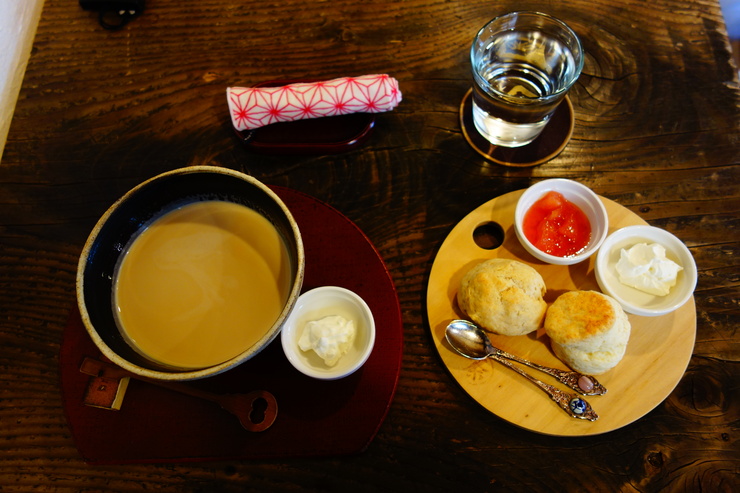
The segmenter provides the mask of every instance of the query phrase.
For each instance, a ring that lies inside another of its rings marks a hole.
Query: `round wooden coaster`
[[[484,158],[505,166],[518,167],[529,167],[538,165],[550,160],[558,155],[568,143],[572,135],[574,126],[574,113],[572,104],[568,96],[558,107],[543,131],[533,142],[522,147],[510,148],[493,145],[477,131],[473,122],[472,111],[472,88],[466,94],[461,102],[459,114],[461,128],[466,141]]]

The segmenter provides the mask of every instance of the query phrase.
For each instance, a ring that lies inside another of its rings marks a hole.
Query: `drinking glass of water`
[[[531,143],[542,131],[560,102],[580,75],[583,65],[583,51],[580,41],[574,31],[561,21],[546,14],[533,12],[514,12],[493,19],[478,32],[471,49],[472,70],[474,79],[472,112],[474,124],[478,132],[492,144],[505,147],[519,147]]]

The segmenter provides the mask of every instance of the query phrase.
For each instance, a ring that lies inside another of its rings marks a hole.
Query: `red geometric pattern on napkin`
[[[227,88],[227,99],[233,125],[238,131],[254,129],[274,123],[362,112],[367,113],[375,113],[389,111],[397,106],[402,97],[397,80],[385,74],[376,74],[357,77],[347,77],[311,83],[296,83],[278,87],[263,87],[253,88],[233,87]]]

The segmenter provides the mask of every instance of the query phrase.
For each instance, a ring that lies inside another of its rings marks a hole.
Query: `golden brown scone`
[[[536,270],[528,265],[517,261],[497,258],[485,261],[473,267],[463,278],[457,295],[458,305],[470,319],[486,330],[499,334],[513,336],[528,334],[541,326],[547,307],[543,297],[546,291],[544,280]]]
[[[551,346],[556,356],[573,369],[582,373],[596,375],[606,372],[618,364],[624,356],[629,338],[631,327],[627,316],[617,301],[606,295],[593,291],[570,291],[558,297],[547,311],[544,324],[546,333],[551,338]]]

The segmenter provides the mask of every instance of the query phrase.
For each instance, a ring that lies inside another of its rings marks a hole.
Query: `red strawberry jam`
[[[553,256],[564,257],[576,255],[585,249],[591,239],[591,225],[584,212],[577,206],[569,201],[559,192],[550,191],[533,204],[525,214],[523,224],[523,231],[527,239],[538,249]]]

